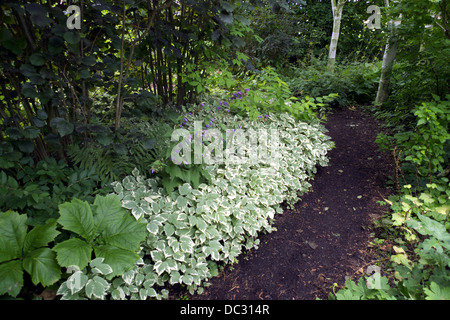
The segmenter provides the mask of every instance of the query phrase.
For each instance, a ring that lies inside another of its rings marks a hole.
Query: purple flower
[[[258,116],[258,118],[262,118],[262,116]]]
[[[207,125],[204,126],[207,128],[209,128],[209,126]]]
[[[222,105],[222,102],[219,102],[219,106]]]
[[[223,105],[226,106],[229,104],[227,102],[223,102]]]
[[[189,120],[186,118],[184,118],[185,121],[183,122],[187,122]]]
[[[241,95],[242,95],[242,91],[238,91],[238,94]]]
[[[204,107],[206,105],[203,103],[201,103],[201,106]]]
[[[266,118],[269,118],[269,115],[265,115]]]
[[[228,110],[227,108],[226,112],[230,112],[229,108]]]
[[[214,119],[211,118],[211,120],[210,118],[211,122],[214,122]]]
[[[247,92],[251,90],[248,88],[246,88],[245,91],[247,91]]]
[[[241,128],[241,125],[239,123],[238,127]]]
[[[217,110],[220,110],[220,107],[217,107]]]
[[[151,169],[151,172],[154,173],[154,169]]]

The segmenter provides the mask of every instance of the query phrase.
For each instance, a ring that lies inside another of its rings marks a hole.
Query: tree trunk
[[[389,96],[389,88],[391,76],[395,58],[397,53],[398,43],[398,38],[396,30],[396,26],[401,22],[395,20],[395,22],[391,20],[389,23],[390,35],[387,41],[383,58],[381,75],[380,78],[375,104],[383,104],[388,100]],[[386,6],[389,7],[389,2],[390,1],[386,0]]]
[[[333,29],[332,36],[329,49],[328,63],[328,67],[332,72],[334,69],[336,57],[336,53],[338,42],[340,31],[340,27],[342,15],[343,7],[347,0],[336,0],[331,0],[332,5],[333,19]]]

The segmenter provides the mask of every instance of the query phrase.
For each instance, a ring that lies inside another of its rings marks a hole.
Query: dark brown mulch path
[[[381,129],[371,115],[351,108],[345,108],[329,114],[326,126],[337,147],[329,152],[330,166],[319,169],[312,183],[312,190],[297,203],[294,210],[287,210],[275,220],[276,232],[261,235],[259,248],[239,257],[239,263],[226,268],[219,276],[210,280],[211,284],[202,295],[192,296],[188,299],[197,300],[298,300],[327,299],[334,282],[342,287],[347,277],[359,277],[375,259],[370,248],[371,220],[382,214],[385,209],[376,203],[390,193],[385,184],[393,170],[390,155],[381,153],[374,141]]]

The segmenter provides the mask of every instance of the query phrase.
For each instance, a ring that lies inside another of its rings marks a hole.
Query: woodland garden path
[[[343,286],[346,278],[350,277],[354,279],[363,274],[376,259],[371,246],[372,220],[382,215],[386,208],[376,203],[389,195],[390,190],[385,186],[389,176],[394,176],[391,155],[380,152],[374,141],[381,128],[371,114],[352,107],[332,111],[327,117],[326,128],[336,147],[329,152],[330,163],[328,167],[319,168],[312,183],[312,190],[303,196],[292,211],[286,208],[284,213],[276,218],[275,223],[277,230],[269,234],[261,234],[259,247],[241,255],[238,263],[226,267],[217,277],[210,279],[211,284],[201,295],[189,296],[190,300],[302,300],[327,299],[334,283]]]

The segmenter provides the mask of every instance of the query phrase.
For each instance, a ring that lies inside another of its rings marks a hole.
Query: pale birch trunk
[[[347,0],[331,0],[332,5],[333,19],[333,29],[332,36],[329,49],[328,64],[328,68],[333,71],[334,69],[336,57],[336,52],[339,38],[341,21],[343,8],[344,5]]]
[[[401,21],[392,21],[392,19],[389,23],[389,30],[390,34],[386,44],[383,58],[381,74],[377,93],[376,97],[375,104],[383,104],[388,100],[389,96],[389,91],[390,81],[392,73],[394,63],[397,52],[398,46],[398,40],[396,27]],[[386,0],[386,6],[389,7],[389,2],[390,1]]]

